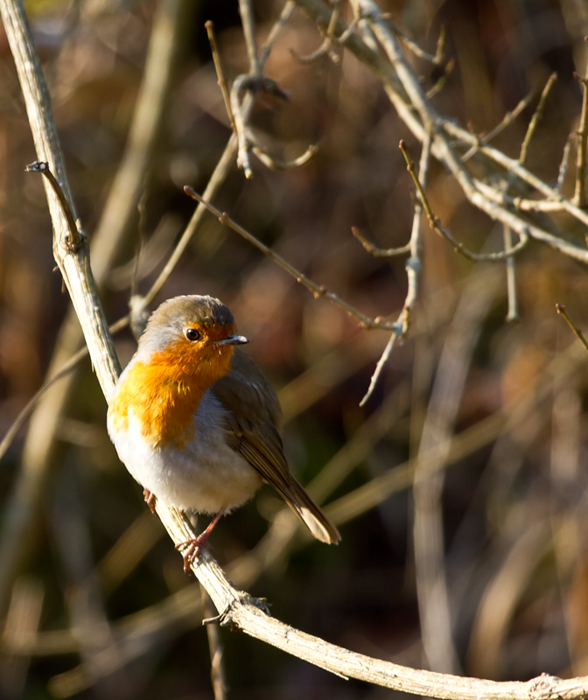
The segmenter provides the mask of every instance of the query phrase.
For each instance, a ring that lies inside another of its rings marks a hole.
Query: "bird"
[[[145,499],[154,512],[156,500],[184,511],[214,515],[207,528],[195,538],[177,546],[184,549],[184,567],[187,572],[201,548],[206,547],[210,534],[220,518],[249,501],[264,482],[272,485],[316,539],[329,544],[339,543],[341,534],[289,470],[281,437],[281,411],[278,398],[272,384],[254,360],[237,347],[249,343],[246,337],[237,334],[234,316],[221,301],[211,296],[185,295],[166,300],[152,313],[139,340],[137,351],[118,379],[107,415],[108,432],[120,459],[134,478],[143,486]]]

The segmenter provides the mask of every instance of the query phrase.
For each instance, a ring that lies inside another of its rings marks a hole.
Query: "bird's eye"
[[[190,327],[185,330],[185,335],[187,339],[193,342],[199,340],[201,336],[200,332],[194,328]]]

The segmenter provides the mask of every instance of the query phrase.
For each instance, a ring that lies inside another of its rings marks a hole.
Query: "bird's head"
[[[162,303],[149,319],[146,329],[139,341],[137,360],[151,364],[167,366],[172,374],[184,376],[200,375],[204,381],[210,384],[230,372],[234,346],[247,343],[247,338],[235,334],[236,327],[234,319],[229,309],[217,299],[207,296],[192,295],[175,297]]]

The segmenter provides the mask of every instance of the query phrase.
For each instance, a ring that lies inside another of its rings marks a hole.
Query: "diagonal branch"
[[[266,246],[254,236],[228,216],[227,212],[222,212],[188,186],[183,189],[190,197],[204,206],[219,219],[220,223],[229,227],[255,246],[292,276],[301,284],[307,288],[316,298],[323,297],[343,308],[348,314],[358,319],[363,328],[372,329],[395,330],[396,324],[387,322],[378,317],[373,319],[364,314],[356,308],[322,285],[319,285],[302,273],[276,252]]]

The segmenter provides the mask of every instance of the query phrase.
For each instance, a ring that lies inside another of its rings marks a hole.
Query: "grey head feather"
[[[209,296],[189,295],[175,297],[165,301],[154,311],[149,320],[145,331],[139,341],[138,355],[145,355],[164,350],[170,342],[174,341],[183,336],[186,326],[192,323],[207,326],[215,324],[224,326],[234,324],[234,317],[228,308],[219,300]]]

